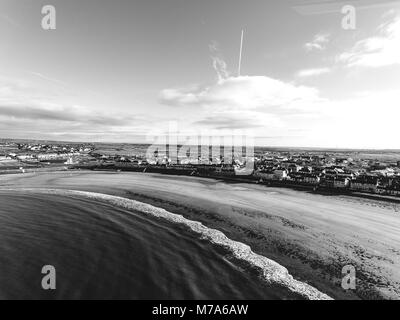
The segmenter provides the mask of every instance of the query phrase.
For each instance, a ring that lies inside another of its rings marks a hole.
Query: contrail
[[[243,41],[244,31],[242,28],[241,35],[240,50],[239,57],[238,74],[239,78],[241,74],[241,65],[242,55]]]

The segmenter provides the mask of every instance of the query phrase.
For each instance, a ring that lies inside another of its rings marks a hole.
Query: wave
[[[187,219],[182,216],[152,205],[122,197],[99,193],[75,190],[32,188],[20,188],[16,189],[12,188],[2,189],[1,190],[36,192],[54,195],[83,197],[89,199],[98,200],[127,209],[135,210],[143,213],[175,223],[184,225],[200,235],[202,239],[205,239],[216,245],[220,246],[230,251],[236,259],[246,262],[261,271],[261,278],[268,284],[278,285],[286,288],[291,292],[300,296],[306,299],[315,300],[331,300],[332,298],[309,285],[293,278],[285,267],[270,259],[264,256],[254,253],[249,246],[243,243],[229,239],[225,234],[218,230],[206,227],[200,222],[194,221]]]

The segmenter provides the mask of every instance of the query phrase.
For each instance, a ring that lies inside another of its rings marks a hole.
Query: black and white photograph
[[[281,300],[400,300],[400,0],[369,0],[0,0],[0,300],[120,300],[143,301],[147,316],[185,318],[214,315],[243,317],[255,310],[250,301]]]

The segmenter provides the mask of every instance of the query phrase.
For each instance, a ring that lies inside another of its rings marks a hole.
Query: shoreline
[[[60,167],[40,168],[26,168],[25,173],[18,169],[12,170],[0,170],[0,176],[25,174],[34,173],[72,172],[95,172],[128,173],[132,172],[142,174],[157,174],[175,177],[194,177],[235,184],[253,184],[263,186],[266,188],[280,188],[328,196],[344,196],[368,199],[378,201],[382,201],[400,204],[400,197],[396,196],[363,192],[358,191],[344,190],[322,187],[315,189],[313,185],[289,183],[274,181],[260,183],[257,179],[242,178],[238,176],[223,176],[201,175],[194,175],[171,173],[167,171],[159,172],[136,171],[116,169],[102,169],[68,168],[65,166]]]
[[[126,198],[149,204],[186,217],[189,219],[195,219],[210,228],[212,227],[222,231],[229,238],[249,245],[255,253],[262,255],[278,263],[288,269],[290,274],[296,279],[313,286],[322,292],[333,297],[335,299],[361,299],[358,296],[351,293],[341,292],[342,290],[339,285],[338,288],[331,288],[332,282],[321,281],[320,276],[307,277],[301,272],[297,271],[306,265],[319,264],[320,268],[322,265],[316,259],[303,257],[295,259],[287,259],[283,256],[293,254],[294,249],[290,248],[286,248],[285,242],[280,243],[279,239],[272,240],[254,232],[236,226],[225,220],[216,218],[210,211],[194,208],[171,201],[166,200],[162,200],[146,195],[135,193],[128,191],[125,195]],[[279,253],[273,250],[269,250],[258,243],[261,241],[272,241],[277,242],[273,245],[279,247]],[[302,260],[300,261],[288,261],[290,260]],[[378,295],[377,298],[384,299]],[[240,231],[239,235],[235,232]],[[325,270],[329,272],[332,270]]]
[[[257,253],[269,258],[286,267],[295,279],[308,283],[323,292],[336,299],[349,299],[394,298],[399,297],[398,275],[390,275],[390,270],[395,263],[387,260],[391,257],[386,251],[397,247],[383,248],[381,243],[376,243],[373,248],[368,248],[372,240],[370,232],[354,229],[343,220],[332,215],[324,216],[312,209],[313,203],[322,208],[329,202],[329,212],[350,210],[349,222],[352,215],[359,221],[364,220],[364,209],[372,210],[370,204],[377,204],[378,211],[388,215],[388,219],[400,221],[400,215],[393,215],[386,204],[378,204],[373,200],[365,200],[361,205],[356,198],[345,199],[335,196],[330,197],[280,188],[267,188],[263,185],[235,183],[231,184],[211,179],[146,173],[106,172],[83,171],[77,172],[59,172],[18,175],[7,180],[13,185],[24,187],[31,184],[36,187],[42,185],[54,187],[106,193],[144,202],[202,223],[208,227],[222,231],[228,238],[247,244]],[[350,263],[356,265],[359,282],[356,292],[346,292],[340,287],[342,266]],[[374,223],[374,228],[381,228],[376,224],[374,208],[364,223]],[[332,219],[334,225],[326,224],[325,219]],[[373,254],[377,249],[382,250],[382,254]],[[389,269],[383,275],[380,268]],[[342,213],[343,217],[347,217],[346,212]],[[337,208],[333,203],[342,206]],[[352,238],[354,232],[357,239]],[[2,179],[0,184],[7,182]],[[358,241],[361,236],[363,241]]]
[[[243,269],[242,271],[249,275],[254,274],[261,282],[258,284],[268,290],[272,290],[278,296],[284,299],[327,300],[333,299],[306,283],[297,280],[292,277],[284,266],[280,265],[267,257],[259,255],[253,252],[250,247],[243,243],[231,240],[219,230],[208,228],[198,221],[189,220],[180,215],[152,205],[123,197],[113,196],[106,194],[82,191],[42,188],[10,188],[6,189],[0,189],[0,191],[21,192],[54,195],[66,197],[87,199],[125,209],[132,210],[172,225],[174,229],[182,227],[190,233],[194,234],[196,239],[208,242],[221,252],[223,257]]]

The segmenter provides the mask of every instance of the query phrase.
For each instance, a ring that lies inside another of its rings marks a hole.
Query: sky
[[[272,146],[399,149],[398,128],[400,109],[400,1],[354,0],[349,3],[329,0],[140,0],[63,0],[0,0],[0,138],[25,138],[75,141],[135,143],[148,141],[152,137],[173,131],[182,137],[202,134],[213,135],[244,134],[254,136],[257,145]],[[52,5],[56,10],[56,30],[42,29],[43,5]],[[343,21],[349,15],[341,10],[347,3],[355,7],[355,29],[344,28]],[[244,34],[240,76],[238,70],[241,30]]]

